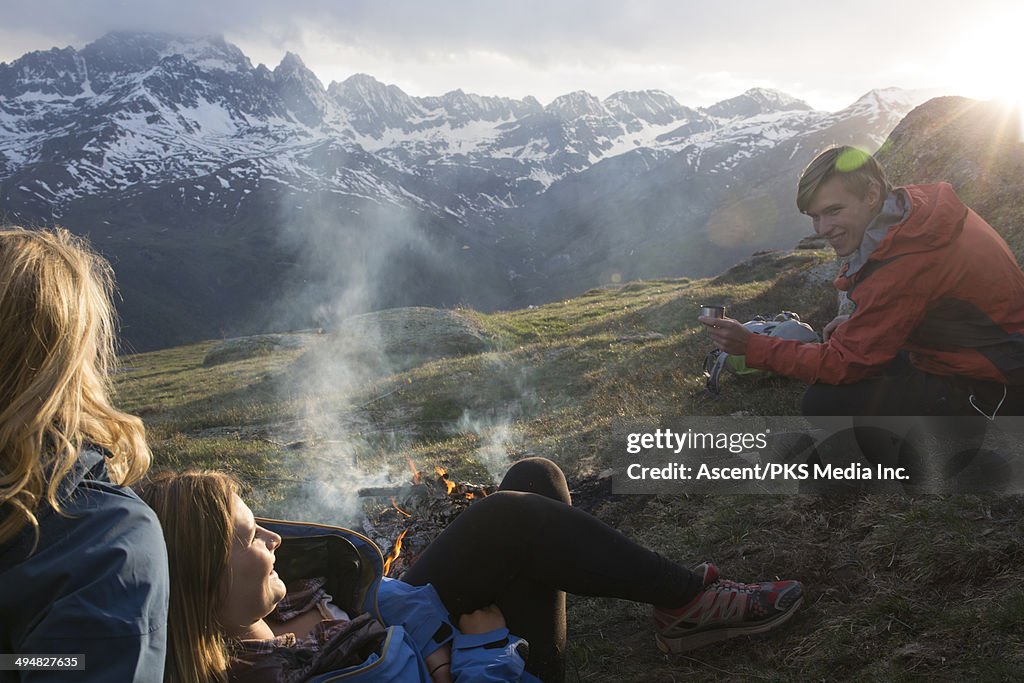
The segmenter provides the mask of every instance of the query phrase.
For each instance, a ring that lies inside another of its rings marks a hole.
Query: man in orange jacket
[[[736,320],[700,318],[718,347],[731,354],[744,354],[748,366],[807,381],[811,385],[804,397],[803,412],[808,415],[1024,415],[1024,276],[1006,242],[981,218],[961,202],[948,183],[893,188],[879,162],[862,150],[843,146],[825,150],[807,166],[799,181],[797,207],[812,219],[815,228],[845,260],[834,286],[847,292],[855,307],[853,314],[836,318],[824,330],[825,343],[806,343],[752,334]]]

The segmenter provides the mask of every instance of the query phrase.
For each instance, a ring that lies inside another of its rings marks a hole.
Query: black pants
[[[1024,415],[1024,387],[1009,386],[1003,399],[1003,385],[993,382],[935,375],[921,371],[912,365],[906,352],[902,352],[878,375],[855,383],[839,385],[815,384],[809,386],[803,398],[802,413],[809,416],[954,416],[983,418],[978,409],[991,416],[998,409],[998,415]],[[973,393],[977,410],[969,401]]]
[[[979,450],[990,426],[989,416],[1024,416],[1024,387],[1004,387],[998,383],[930,374],[914,368],[905,352],[899,355],[877,376],[855,383],[843,385],[814,384],[808,388],[803,398],[802,411],[805,416],[854,416],[853,435],[859,455],[872,464],[906,468],[912,478],[905,488],[930,492],[955,491],[962,485],[981,491],[996,491],[1006,473],[1004,465],[993,453]],[[905,436],[897,438],[876,420],[866,419],[873,416],[906,417],[914,422],[895,430]],[[959,475],[970,467],[976,480],[956,482]]]
[[[470,505],[423,553],[402,579],[413,585],[433,584],[450,613],[457,616],[495,603],[501,609],[510,631],[530,642],[530,652],[527,669],[547,683],[557,683],[564,678],[566,632],[565,591],[580,595],[615,597],[673,608],[686,604],[702,589],[701,577],[632,541],[588,513],[572,508],[565,477],[555,464],[543,458],[531,458],[517,462],[506,474],[498,492]]]

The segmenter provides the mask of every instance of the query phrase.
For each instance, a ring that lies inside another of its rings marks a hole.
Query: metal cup
[[[714,305],[702,304],[701,315],[702,317],[721,318],[725,318],[725,307],[720,305]]]

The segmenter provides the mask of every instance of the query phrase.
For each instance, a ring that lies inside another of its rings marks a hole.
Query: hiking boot
[[[718,567],[710,563],[704,563],[695,568],[697,575],[703,574],[703,590],[687,605],[673,609],[655,608],[654,615],[657,645],[662,651],[668,653],[683,652],[738,636],[763,633],[776,627],[787,621],[803,603],[803,587],[799,581],[782,581],[746,584],[720,579]]]

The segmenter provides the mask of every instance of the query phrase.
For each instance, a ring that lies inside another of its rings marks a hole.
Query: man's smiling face
[[[826,238],[839,256],[846,257],[856,252],[860,245],[867,227],[879,212],[881,205],[881,186],[876,182],[871,180],[863,198],[848,188],[840,177],[832,177],[820,185],[804,213],[812,218],[815,232]]]

